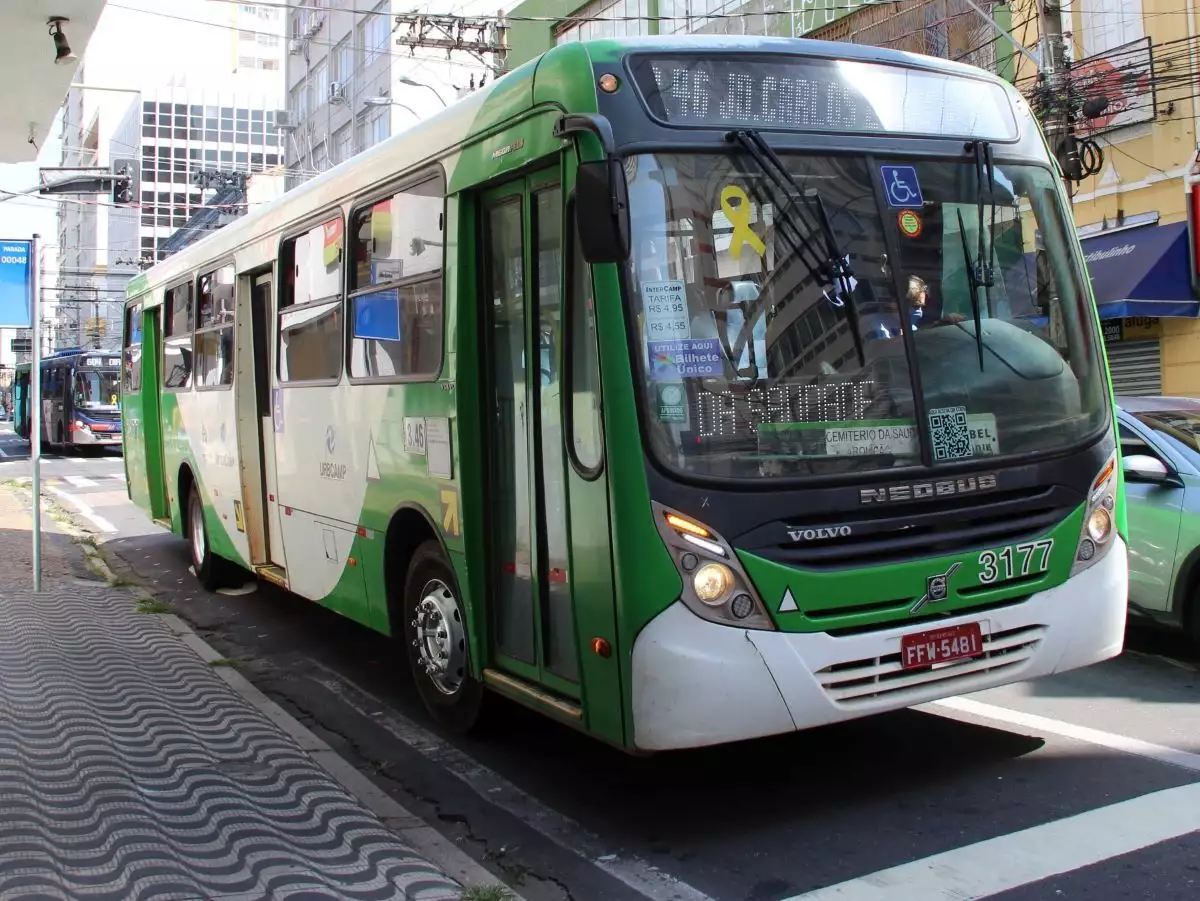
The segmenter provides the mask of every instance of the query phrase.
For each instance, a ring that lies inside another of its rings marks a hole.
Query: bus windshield
[[[117,408],[119,391],[119,373],[114,371],[89,371],[76,371],[74,378],[74,391],[73,404],[76,409],[97,409],[112,410]]]
[[[974,159],[869,159],[863,156],[780,155],[793,184],[784,191],[749,154],[661,153],[627,159],[632,225],[632,303],[638,343],[635,356],[652,450],[667,466],[696,474],[739,478],[788,477],[869,471],[1051,450],[1078,443],[1104,428],[1108,414],[1094,314],[1073,253],[1051,170],[1027,164],[996,163],[988,178]]]

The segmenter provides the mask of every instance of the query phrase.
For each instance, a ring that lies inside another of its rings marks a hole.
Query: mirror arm
[[[615,154],[615,142],[611,125],[607,118],[598,114],[565,114],[554,124],[553,133],[555,137],[562,138],[581,133],[588,133],[594,135],[599,141],[607,159],[612,159]]]

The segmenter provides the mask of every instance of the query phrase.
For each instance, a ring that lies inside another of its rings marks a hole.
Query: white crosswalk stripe
[[[120,482],[124,483],[126,479],[124,473],[113,473],[109,474],[109,478],[113,479]]]
[[[95,487],[99,484],[95,480],[82,476],[68,475],[63,478],[76,488],[86,488]]]

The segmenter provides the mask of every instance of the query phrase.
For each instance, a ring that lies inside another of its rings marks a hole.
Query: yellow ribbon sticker
[[[733,228],[729,252],[736,258],[740,256],[743,245],[748,243],[761,258],[765,254],[766,246],[750,226],[751,204],[744,190],[736,185],[729,185],[722,189],[720,197],[721,208]]]

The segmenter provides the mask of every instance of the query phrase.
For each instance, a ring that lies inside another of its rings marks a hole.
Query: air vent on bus
[[[972,691],[974,682],[991,681],[997,671],[1018,669],[1033,656],[1046,631],[1045,625],[1034,625],[990,634],[984,638],[982,656],[921,669],[903,669],[899,653],[845,662],[822,668],[815,675],[829,698],[841,706],[864,706],[884,698],[890,704],[907,697],[915,704],[930,685],[937,684],[939,694],[952,694]]]
[[[851,527],[848,535],[792,543],[787,534],[830,524],[827,516],[822,523],[807,523],[800,519],[773,526],[774,542],[757,545],[752,541],[738,544],[747,550],[782,564],[820,570],[876,565],[1016,542],[1045,534],[1075,510],[1080,500],[1067,489],[1051,488],[1034,493],[992,497],[985,504],[980,497],[960,506],[940,505],[896,514],[890,510],[876,518],[837,523]],[[751,538],[765,537],[765,530],[757,529]]]

